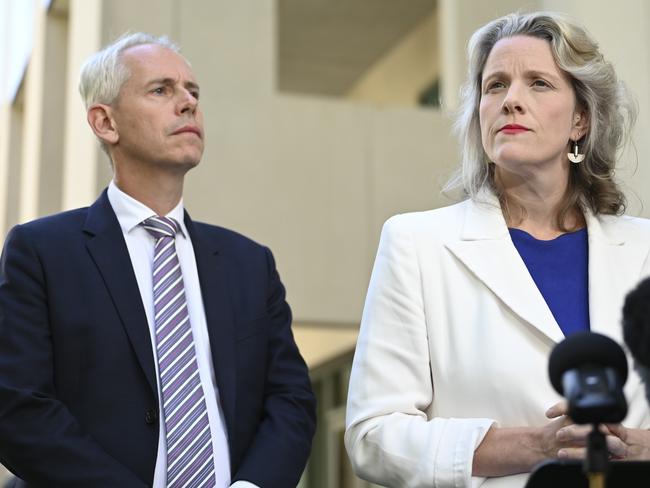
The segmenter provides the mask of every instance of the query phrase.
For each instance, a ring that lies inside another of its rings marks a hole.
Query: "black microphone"
[[[623,309],[623,333],[625,342],[631,353],[635,361],[635,368],[644,383],[647,402],[650,402],[650,277],[643,281],[632,291],[626,297]]]
[[[632,291],[626,297],[623,309],[623,329],[625,342],[636,361],[646,367],[650,367],[650,278],[643,281]]]
[[[554,348],[549,359],[549,376],[554,389],[568,400],[568,415],[577,424],[618,423],[624,419],[627,413],[627,404],[622,390],[628,375],[627,359],[623,350],[614,340],[600,334],[589,332],[582,332],[570,336]]]

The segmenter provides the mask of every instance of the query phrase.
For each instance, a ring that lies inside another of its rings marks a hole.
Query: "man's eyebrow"
[[[200,88],[198,84],[198,83],[192,81],[188,81],[184,84],[186,88],[196,90],[198,91]]]
[[[159,78],[151,80],[147,83],[147,86],[156,84],[169,85],[173,85],[175,82],[175,80],[171,78],[167,77],[165,78]]]
[[[160,78],[154,79],[148,82],[146,86],[155,85],[161,85],[172,86],[176,84],[177,80],[169,77]],[[184,83],[185,88],[199,90],[199,86],[196,82],[188,81]]]

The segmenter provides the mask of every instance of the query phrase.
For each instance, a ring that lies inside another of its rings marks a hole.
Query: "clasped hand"
[[[575,425],[567,415],[567,402],[559,402],[547,410],[546,417],[553,420],[545,427],[543,435],[544,449],[549,458],[572,459],[584,459],[586,452],[587,436],[592,429],[592,425]],[[642,429],[635,429],[627,428],[620,424],[600,424],[599,429],[605,434],[607,447],[610,459],[617,460],[650,460],[650,431]]]

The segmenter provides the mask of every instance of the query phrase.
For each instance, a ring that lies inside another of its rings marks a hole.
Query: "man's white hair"
[[[134,46],[151,44],[158,45],[179,53],[179,47],[166,36],[156,37],[146,33],[138,32],[136,33],[126,33],[100,51],[89,57],[82,66],[79,86],[79,90],[86,109],[96,103],[110,104],[115,101],[123,84],[127,81],[131,74],[120,57],[125,50]]]

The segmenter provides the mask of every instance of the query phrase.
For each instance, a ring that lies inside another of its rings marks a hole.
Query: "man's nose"
[[[198,98],[189,90],[182,88],[179,93],[178,112],[180,113],[191,112],[195,112],[198,105]]]

